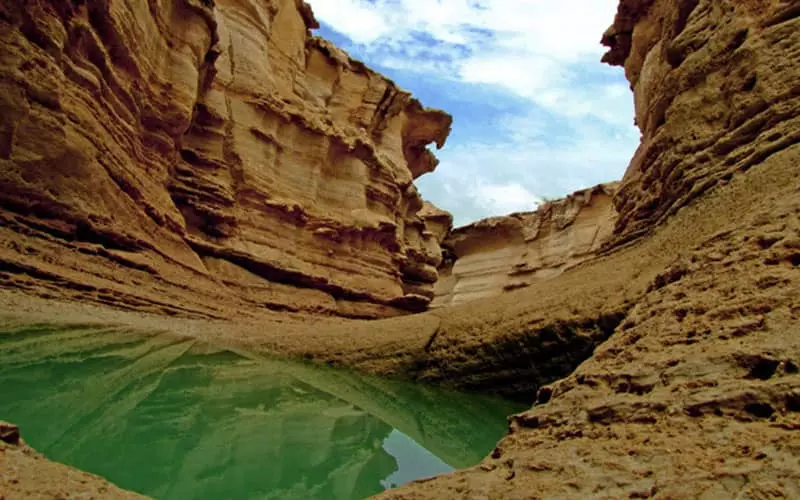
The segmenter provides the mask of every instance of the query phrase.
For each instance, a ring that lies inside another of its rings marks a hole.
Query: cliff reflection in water
[[[505,416],[520,409],[505,401],[369,377],[356,373],[276,360],[269,360],[204,345],[193,339],[163,334],[144,335],[117,328],[6,325],[0,335],[0,418],[19,423],[28,442],[51,458],[103,476],[121,486],[159,498],[363,498],[395,484],[478,463],[492,448],[505,431]]]

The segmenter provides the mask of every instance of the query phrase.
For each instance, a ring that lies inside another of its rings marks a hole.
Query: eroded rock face
[[[307,4],[299,0],[168,0],[155,5],[144,0],[85,2],[48,1],[25,5],[9,0],[0,2],[0,35],[4,49],[0,61],[0,218],[2,285],[142,309],[226,317],[261,308],[373,317],[426,308],[437,276],[434,243],[418,213],[423,206],[412,179],[434,169],[437,161],[426,145],[443,146],[452,122],[448,114],[426,108],[404,91],[327,42],[308,34],[317,25]]]
[[[800,154],[800,6],[796,0],[622,0],[614,26],[605,35],[608,63],[624,65],[635,94],[637,122],[643,133],[642,143],[629,168],[615,201],[620,213],[611,245],[649,234],[551,282],[553,289],[575,281],[576,276],[602,270],[608,283],[624,275],[617,288],[602,291],[607,300],[627,294],[629,306],[611,335],[569,376],[540,388],[532,409],[510,419],[509,434],[480,466],[387,493],[384,498],[438,498],[456,496],[499,498],[539,497],[546,498],[721,498],[760,497],[791,498],[800,496],[800,440],[800,364],[800,272],[800,185],[797,177]],[[472,326],[505,322],[512,307],[498,299],[498,314]],[[545,290],[541,298],[522,290],[514,298],[531,301],[530,310],[551,299]],[[635,283],[647,275],[650,282],[645,289]]]
[[[509,433],[481,465],[385,494],[385,498],[447,498],[456,496],[499,498],[583,498],[596,496],[612,498],[736,498],[740,496],[794,498],[800,495],[800,440],[796,439],[800,423],[800,240],[800,191],[795,180],[800,144],[775,155],[723,188],[702,198],[645,241],[551,281],[556,287],[572,275],[603,268],[611,281],[614,273],[625,275],[616,293],[629,294],[638,272],[631,273],[623,252],[644,262],[671,255],[674,261],[653,277],[648,287],[608,338],[570,376],[540,388],[533,408],[510,419]],[[700,236],[694,228],[704,226],[710,218],[723,223],[719,231]],[[522,290],[516,300],[537,305],[537,297]],[[511,315],[501,313],[481,318],[484,324],[498,322]],[[674,241],[692,241],[677,252]],[[510,307],[497,298],[498,309]],[[715,209],[729,213],[711,215]],[[512,379],[530,383],[532,378]],[[616,290],[606,289],[609,299]]]
[[[436,286],[436,297],[432,305],[438,307],[457,304],[526,287],[535,282],[552,278],[597,254],[601,247],[610,237],[616,220],[616,213],[612,201],[618,183],[610,183],[579,191],[563,199],[547,202],[536,211],[486,219],[454,230],[448,235],[443,244],[449,257],[440,269],[440,279]]]
[[[602,39],[611,50],[603,57],[605,62],[624,67],[634,93],[637,124],[643,133],[642,142],[626,173],[616,201],[620,215],[616,230],[617,241],[640,235],[709,189],[727,182],[736,174],[758,165],[770,156],[800,141],[800,118],[796,112],[800,102],[800,33],[798,26],[800,7],[795,0],[626,0],[621,2],[615,22]]]

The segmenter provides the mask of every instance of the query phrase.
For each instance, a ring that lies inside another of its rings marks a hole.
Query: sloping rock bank
[[[591,277],[591,269],[627,276],[617,293],[633,296],[624,317],[605,343],[570,376],[539,389],[534,408],[511,419],[509,434],[480,466],[385,494],[389,498],[800,498],[800,188],[800,6],[796,1],[670,0],[622,0],[616,20],[603,39],[612,48],[604,60],[624,66],[633,88],[643,141],[626,174],[616,200],[619,216],[612,243],[619,244],[645,234],[649,236],[548,283],[553,286],[576,276]],[[532,291],[507,295],[519,301],[531,300],[531,310],[541,301]],[[636,262],[649,254],[653,260],[635,270]],[[497,321],[498,315],[481,318],[484,324]],[[648,276],[649,285],[639,289],[641,276]]]
[[[85,498],[89,499],[112,498],[119,499],[144,500],[146,497],[119,488],[98,476],[76,470],[70,467],[49,461],[24,443],[19,434],[19,430],[15,425],[0,421],[0,492],[3,498],[16,499]]]
[[[582,290],[553,290],[561,300],[585,301],[587,292],[631,295],[641,292],[608,339],[575,372],[558,382],[540,387],[532,410],[511,418],[509,434],[479,466],[388,493],[386,498],[794,498],[800,496],[800,323],[800,188],[796,179],[800,145],[776,155],[698,203],[681,211],[649,241],[602,260],[603,269],[591,264],[546,283],[559,286],[570,274],[573,279],[609,279],[606,285],[572,283]],[[530,290],[501,296],[494,314],[487,307],[477,310],[487,315],[473,318],[473,324],[495,324],[509,335],[514,331],[509,315],[522,309],[524,317],[547,318],[555,313],[539,309],[542,302],[535,293],[548,294],[550,290],[534,285]],[[462,337],[450,334],[449,354],[456,357]],[[521,371],[515,384],[535,386],[537,379]],[[651,266],[644,261],[672,258],[674,262],[656,273],[664,259]],[[731,216],[709,218],[710,210],[731,210]],[[465,320],[468,312],[454,307],[448,312]],[[648,276],[650,285],[638,290],[640,276]],[[527,307],[510,305],[509,301],[528,302]],[[527,337],[519,333],[511,337],[520,342]]]
[[[418,214],[423,205],[412,180],[434,169],[438,161],[426,147],[430,142],[442,147],[449,133],[451,116],[425,107],[395,85],[327,42],[309,35],[317,25],[309,6],[300,0],[257,0],[81,1],[48,0],[34,3],[0,0],[0,210],[0,285],[45,296],[99,302],[143,311],[224,318],[258,315],[261,308],[375,318],[424,309],[431,299],[441,253]]]

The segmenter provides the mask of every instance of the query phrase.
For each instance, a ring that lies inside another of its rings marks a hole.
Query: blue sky
[[[315,33],[331,40],[414,94],[427,106],[443,109],[454,116],[453,130],[445,148],[436,153],[442,162],[435,172],[416,180],[423,197],[454,214],[457,226],[485,217],[535,209],[541,199],[561,197],[583,187],[621,178],[638,142],[639,132],[633,125],[633,99],[621,68],[612,68],[599,63],[603,50],[598,41],[613,19],[618,0],[309,0],[322,27]]]

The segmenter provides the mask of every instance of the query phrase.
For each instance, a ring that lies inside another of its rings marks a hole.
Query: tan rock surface
[[[617,18],[602,39],[610,48],[603,61],[624,67],[634,93],[636,121],[642,133],[642,141],[624,177],[616,203],[620,214],[615,239],[622,241],[644,233],[708,190],[728,182],[732,177],[757,165],[773,154],[800,141],[800,65],[800,32],[797,19],[799,7],[796,0],[630,0],[621,2]]]
[[[510,433],[480,466],[385,494],[390,498],[800,498],[800,316],[800,185],[797,175],[800,169],[800,5],[793,1],[622,0],[616,22],[604,39],[612,48],[605,60],[624,65],[635,94],[638,123],[644,139],[626,174],[616,202],[621,215],[615,231],[616,244],[647,233],[649,237],[563,276],[563,280],[601,265],[632,279],[618,291],[627,294],[637,289],[634,280],[670,259],[672,263],[654,276],[606,342],[570,376],[539,390],[535,407],[511,420]],[[631,272],[631,262],[618,257],[649,248],[654,252],[650,269]]]
[[[535,282],[552,278],[596,255],[611,236],[617,216],[612,201],[617,183],[607,183],[576,192],[565,198],[546,202],[534,212],[516,213],[508,216],[488,218],[454,230],[445,239],[443,245],[449,252],[450,257],[440,269],[440,278],[435,287],[436,296],[431,307],[442,307],[498,295],[505,292],[529,286]]]
[[[433,244],[418,213],[423,206],[412,179],[434,169],[438,161],[425,147],[434,141],[441,148],[449,132],[451,118],[443,112],[425,109],[410,95],[325,41],[308,35],[316,25],[309,6],[297,0],[218,0],[169,0],[152,9],[145,0],[126,2],[40,2],[29,4],[8,0],[0,2],[0,34],[4,48],[0,61],[0,260],[3,272],[0,283],[44,295],[108,303],[133,309],[218,317],[257,315],[262,308],[373,317],[423,309],[432,298],[436,272]]]
[[[800,293],[800,188],[796,180],[800,146],[795,146],[773,157],[680,213],[646,242],[616,254],[645,257],[671,256],[673,263],[655,276],[609,338],[571,376],[540,389],[533,409],[512,418],[509,434],[481,465],[388,493],[385,498],[795,498],[800,496]],[[615,270],[632,282],[618,281],[619,293],[632,293],[637,272],[648,273],[662,262],[634,270],[629,259],[610,257],[603,262],[609,277]],[[526,309],[539,309],[534,288],[504,296],[529,303]],[[548,283],[555,283],[573,275],[584,275],[598,265],[588,264]],[[561,300],[579,299],[579,293],[561,293]],[[497,321],[497,316],[486,316],[484,322]],[[723,217],[724,209],[736,212]],[[613,294],[611,286],[601,293]]]

